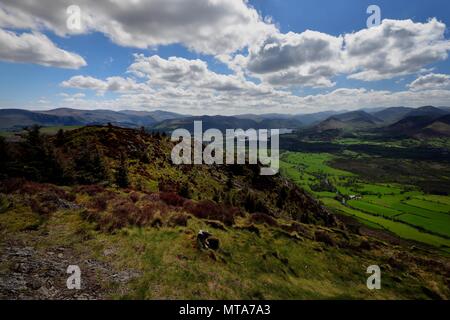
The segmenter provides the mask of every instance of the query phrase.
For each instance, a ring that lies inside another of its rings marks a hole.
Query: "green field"
[[[425,200],[415,198],[406,202],[408,205],[425,209],[433,211],[442,212],[448,214],[450,214],[449,207],[449,205],[444,204],[437,202],[433,202]]]
[[[366,212],[370,213],[374,215],[381,215],[381,216],[390,218],[395,217],[402,214],[402,212],[391,208],[382,206],[372,203],[360,200],[351,200],[346,203],[351,207],[365,212]]]
[[[381,184],[368,182],[364,178],[348,172],[331,167],[329,163],[335,156],[329,154],[290,152],[286,152],[282,154],[280,163],[281,173],[312,194],[326,206],[333,211],[354,217],[361,222],[371,227],[380,228],[387,230],[403,238],[420,242],[439,247],[450,252],[450,200],[448,196],[428,195],[413,186],[385,183]]]
[[[344,145],[350,145],[365,144],[386,146],[395,147],[401,147],[405,148],[421,146],[425,145],[435,147],[439,147],[448,148],[450,145],[450,139],[447,137],[436,137],[434,138],[428,138],[427,140],[405,139],[397,139],[390,141],[378,141],[369,139],[359,138],[340,138],[334,141],[337,143]]]

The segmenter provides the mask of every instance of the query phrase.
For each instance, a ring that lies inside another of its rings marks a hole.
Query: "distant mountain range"
[[[281,118],[283,117],[268,118],[256,116],[256,119],[252,119],[246,116],[242,117],[238,116],[196,116],[191,117],[167,120],[163,121],[151,128],[155,130],[170,131],[180,128],[183,128],[193,132],[194,121],[202,121],[203,130],[214,128],[224,131],[227,129],[233,129],[237,128],[245,130],[252,128],[257,129],[293,129],[301,127],[303,125],[301,121],[295,119]]]
[[[374,127],[383,123],[384,121],[364,111],[353,111],[342,114],[332,116],[316,125],[315,128],[317,131],[336,130],[350,130],[366,128]]]
[[[405,117],[422,116],[432,117],[436,118],[450,113],[450,110],[447,110],[430,106],[426,106],[416,109],[414,109],[408,113]]]
[[[145,117],[149,117],[158,122],[175,119],[181,118],[188,117],[188,115],[186,115],[165,111],[160,110],[152,111],[140,111],[122,110],[124,111],[120,111],[120,113],[132,116]]]
[[[450,137],[450,127],[449,123],[450,113],[450,108],[439,108],[431,106],[425,106],[420,108],[394,107],[381,110],[363,110],[348,112],[332,116],[320,122],[306,128],[302,128],[298,133],[304,137],[315,140],[332,140],[339,136],[352,134],[357,131],[362,132],[371,132],[380,135],[403,138]]]
[[[411,113],[412,115],[408,116],[394,124],[393,124],[384,129],[386,133],[392,136],[421,138],[426,137],[450,137],[450,113],[439,116],[435,114],[430,114],[414,115],[417,113]]]
[[[0,130],[18,129],[36,124],[44,126],[49,126],[76,125],[81,124],[78,120],[71,116],[61,116],[42,113],[18,109],[4,109],[0,111]]]
[[[0,109],[0,130],[5,130],[18,129],[35,124],[43,126],[52,126],[87,125],[104,124],[109,123],[123,127],[150,127],[161,121],[186,117],[185,115],[163,111],[132,111],[126,110],[117,112],[109,110],[82,110],[66,108],[60,108],[46,111],[30,111],[18,109]]]
[[[265,120],[288,120],[292,122],[289,128],[295,128],[299,126],[309,126],[324,120],[331,116],[348,112],[344,110],[342,111],[327,111],[309,114],[284,114],[272,113],[259,115],[253,114],[234,115],[233,117],[241,119],[249,119],[253,120],[257,122],[261,122]]]
[[[18,130],[35,124],[43,126],[65,126],[105,124],[110,123],[117,126],[126,127],[144,127],[150,130],[154,130],[170,132],[178,128],[193,130],[194,121],[203,121],[203,130],[214,128],[222,130],[234,128],[240,128],[245,130],[250,128],[285,129],[300,129],[310,134],[328,134],[333,135],[337,132],[347,132],[357,130],[377,130],[390,134],[412,136],[448,136],[449,129],[448,118],[450,107],[441,107],[426,106],[419,108],[398,107],[369,109],[354,111],[329,111],[310,114],[298,114],[294,115],[273,113],[260,115],[252,114],[246,114],[231,116],[196,116],[186,115],[159,110],[155,111],[139,111],[125,110],[121,111],[101,110],[82,110],[66,108],[62,108],[45,111],[31,111],[19,109],[0,109],[0,130]]]
[[[240,119],[235,117],[223,116],[193,116],[184,118],[167,120],[163,121],[156,125],[151,128],[155,130],[166,131],[172,131],[176,129],[181,128],[186,129],[193,132],[194,128],[194,121],[202,121],[203,131],[211,128],[216,128],[223,131],[227,129],[236,128],[240,128],[245,130],[251,128],[255,128],[258,122],[254,120],[248,119]]]

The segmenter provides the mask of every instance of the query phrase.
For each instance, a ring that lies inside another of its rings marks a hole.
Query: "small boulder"
[[[207,239],[207,244],[209,248],[213,250],[217,250],[219,249],[220,243],[219,239],[214,237],[211,237]]]
[[[207,231],[201,230],[200,230],[197,235],[197,244],[200,250],[201,249],[208,249],[208,246],[207,239],[213,235]]]
[[[199,248],[202,249],[207,249],[218,250],[220,245],[220,242],[218,238],[212,236],[212,234],[207,231],[202,230],[201,229],[197,235],[197,243]]]

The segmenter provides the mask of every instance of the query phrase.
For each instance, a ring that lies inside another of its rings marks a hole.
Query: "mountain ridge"
[[[345,111],[329,111],[307,114],[289,114],[271,113],[258,115],[254,114],[245,114],[229,116],[215,115],[194,116],[175,113],[162,110],[148,111],[121,110],[117,111],[99,109],[93,110],[86,110],[67,108],[62,108],[40,111],[33,111],[21,109],[0,109],[0,130],[16,130],[36,124],[42,126],[68,126],[103,125],[108,123],[119,126],[133,128],[144,127],[150,130],[164,131],[168,132],[178,128],[192,129],[194,120],[203,120],[205,128],[216,128],[221,129],[236,128],[247,129],[252,128],[257,129],[261,128],[272,129],[302,129],[307,128],[311,131],[323,132],[330,130],[358,130],[389,126],[405,118],[412,116],[425,116],[437,118],[450,113],[449,108],[427,106],[418,108],[398,107],[385,108],[377,112],[379,108],[367,110]]]

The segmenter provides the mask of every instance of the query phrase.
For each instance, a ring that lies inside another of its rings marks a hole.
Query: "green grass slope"
[[[448,283],[449,259],[432,248],[415,247],[408,243],[398,245],[361,233],[340,221],[305,191],[281,176],[260,177],[258,166],[175,166],[170,161],[170,152],[173,146],[167,137],[134,130],[109,127],[85,127],[51,137],[31,135],[24,141],[0,145],[7,157],[2,158],[0,193],[0,298],[15,299],[107,299],[399,299],[447,299],[450,295]],[[326,166],[327,156],[321,156],[310,163],[316,167],[303,173],[313,185],[328,175],[335,181],[346,181],[341,190],[351,190],[350,183],[356,176]],[[67,265],[79,265],[82,271],[82,291],[70,291],[65,287]],[[372,291],[366,288],[367,266],[378,264],[382,271],[382,290]],[[197,237],[198,230],[208,230],[219,245],[211,250],[199,247]],[[383,217],[366,214],[372,219]],[[345,206],[345,210],[355,210]]]

